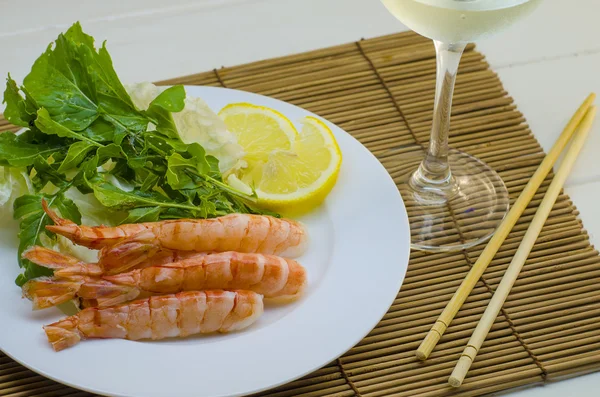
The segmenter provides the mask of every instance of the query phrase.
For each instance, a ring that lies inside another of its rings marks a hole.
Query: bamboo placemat
[[[560,196],[510,296],[461,388],[455,391],[447,386],[447,378],[509,263],[553,175],[549,175],[429,359],[424,364],[415,359],[414,351],[483,249],[482,245],[462,252],[432,254],[412,252],[405,281],[393,305],[377,327],[361,342],[337,360],[308,376],[260,395],[277,397],[356,396],[479,396],[503,390],[572,376],[600,369],[600,257],[589,241],[575,208],[566,194]],[[361,141],[384,165],[397,182],[417,163],[416,156],[428,142],[435,82],[435,55],[431,41],[407,32],[249,64],[221,69],[161,82],[167,84],[224,86],[268,95],[301,106],[335,123]],[[480,158],[499,172],[509,190],[513,202],[545,155],[497,77],[480,53],[470,45],[463,56],[457,80],[452,112],[451,145]],[[0,353],[0,396],[82,396],[89,395],[51,381],[26,369]],[[471,227],[457,219],[457,239]],[[0,119],[0,131],[15,129]]]

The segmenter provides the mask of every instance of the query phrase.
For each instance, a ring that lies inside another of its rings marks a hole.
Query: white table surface
[[[18,82],[26,75],[32,63],[55,37],[77,20],[99,41],[106,40],[118,73],[125,82],[153,81],[190,74],[205,70],[300,52],[401,31],[408,30],[391,16],[378,0],[105,0],[0,0],[0,76],[6,76],[9,71]],[[600,6],[596,0],[563,1],[545,0],[536,12],[526,20],[491,38],[477,43],[524,115],[542,146],[548,150],[574,111],[590,91],[600,92],[600,25],[597,18]],[[577,207],[593,244],[600,246],[600,211],[595,203],[600,196],[600,161],[593,155],[600,150],[600,122],[596,122],[565,189]],[[599,396],[600,372],[511,393],[511,397]]]

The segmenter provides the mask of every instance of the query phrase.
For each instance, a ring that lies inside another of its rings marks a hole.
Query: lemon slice
[[[263,118],[274,117],[270,124],[254,113],[253,119],[247,118],[244,123],[238,115],[246,113],[240,107],[248,107],[248,104],[235,104],[229,106],[219,113],[230,131],[238,136],[238,142],[244,149],[248,166],[228,176],[227,180],[230,185],[241,190],[248,190],[251,185],[256,191],[260,205],[287,215],[304,213],[313,209],[323,201],[336,183],[342,159],[341,153],[333,134],[326,124],[314,117],[306,117],[301,121],[302,125],[301,131],[295,135],[280,130],[276,134],[274,128],[262,129],[264,125],[293,126],[291,122],[284,122],[279,119],[284,116],[270,109],[250,105],[248,112],[264,111]],[[289,138],[289,146],[284,142],[283,135]],[[274,138],[278,140],[272,142],[267,142]]]
[[[238,143],[243,149],[245,153],[244,159],[250,163],[265,162],[273,151],[280,150],[290,150],[298,134],[292,122],[280,113],[269,108],[246,103],[234,103],[225,107],[219,112],[219,116],[223,119],[228,130],[236,135]]]

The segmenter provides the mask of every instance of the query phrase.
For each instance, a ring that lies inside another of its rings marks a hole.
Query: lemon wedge
[[[230,104],[219,112],[229,131],[236,135],[245,153],[246,166],[227,176],[228,183],[239,190],[246,191],[253,187],[257,194],[260,206],[288,215],[305,213],[320,205],[333,188],[337,180],[342,160],[341,152],[332,132],[325,123],[314,117],[309,116],[302,119],[300,133],[295,130],[293,123],[280,113],[268,108],[244,103]]]

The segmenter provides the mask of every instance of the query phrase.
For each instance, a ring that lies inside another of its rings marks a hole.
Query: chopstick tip
[[[463,353],[463,354],[458,361],[453,371],[448,380],[448,384],[453,387],[457,388],[461,386],[469,370],[472,363],[472,358],[471,358]],[[466,350],[469,349],[469,345]]]
[[[431,329],[426,336],[420,345],[415,353],[416,357],[420,360],[425,361],[429,356],[432,352],[436,345],[440,341],[441,335],[445,330],[445,325],[438,320]]]
[[[462,384],[462,380],[457,377],[453,376],[450,376],[448,380],[448,383],[451,387],[456,388],[460,387]]]

